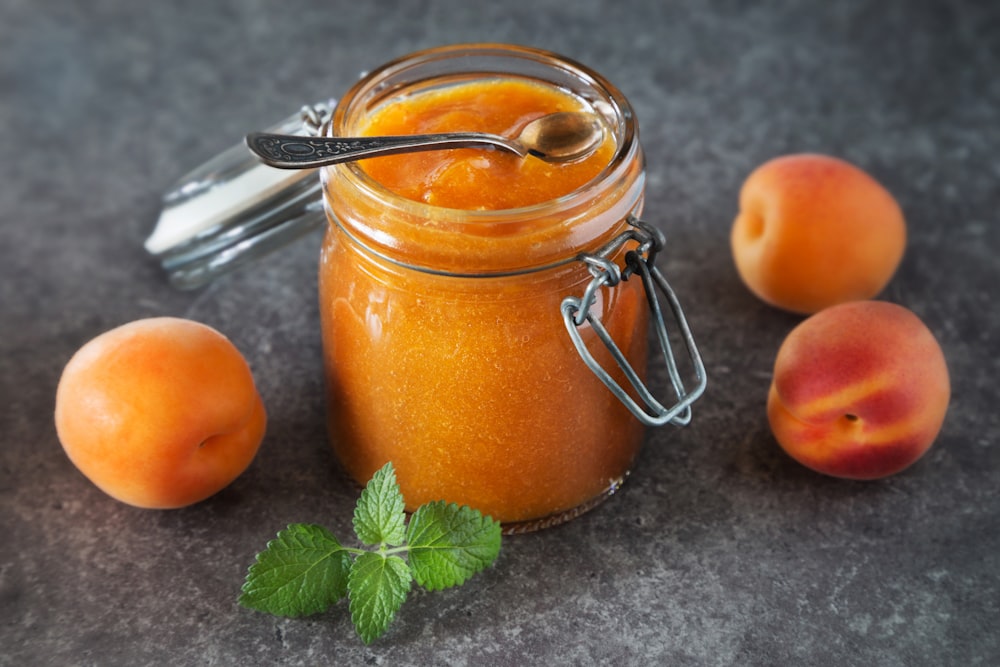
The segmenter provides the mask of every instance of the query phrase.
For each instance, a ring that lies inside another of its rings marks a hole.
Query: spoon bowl
[[[595,115],[587,112],[557,112],[540,117],[528,123],[515,138],[489,133],[469,132],[373,137],[314,137],[254,132],[247,135],[246,144],[266,165],[286,169],[311,169],[375,156],[454,148],[497,148],[511,152],[521,157],[531,156],[550,162],[567,162],[589,156],[603,142],[603,127]]]
[[[528,123],[520,132],[517,141],[531,155],[550,162],[562,162],[580,159],[593,153],[603,141],[603,128],[595,115],[582,112],[557,112],[536,119]]]

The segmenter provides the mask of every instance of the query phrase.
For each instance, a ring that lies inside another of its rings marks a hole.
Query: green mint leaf
[[[360,555],[353,564],[348,579],[348,586],[351,618],[357,632],[365,644],[369,644],[384,633],[404,601],[410,588],[412,579],[410,571],[403,559],[397,556],[387,556],[371,552],[367,552]]]
[[[246,607],[281,616],[301,616],[322,612],[346,594],[351,563],[349,555],[330,532],[322,527],[310,524],[291,524],[267,544],[267,548],[258,554],[255,562],[250,566],[238,602]]]
[[[359,539],[366,544],[371,545],[387,544],[393,546],[401,545],[405,537],[405,525],[404,500],[399,489],[392,463],[389,462],[375,473],[362,492],[355,509],[353,521],[355,531]]]
[[[493,563],[498,555],[501,542],[501,528],[499,523],[471,508],[441,501],[422,505],[411,517],[406,538],[409,549],[408,558],[414,577],[418,584],[428,590],[437,590],[461,584],[474,574]]]

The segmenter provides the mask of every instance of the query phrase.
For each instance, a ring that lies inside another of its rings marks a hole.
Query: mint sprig
[[[352,522],[358,539],[373,549],[344,547],[326,528],[312,524],[291,524],[271,540],[249,568],[238,602],[243,606],[276,615],[296,617],[322,612],[347,595],[352,622],[361,639],[368,645],[384,633],[405,600],[413,581],[430,591],[461,585],[470,577],[495,562],[502,544],[500,523],[474,509],[440,501],[421,505],[407,522],[402,498],[391,462],[376,472],[359,497]]]

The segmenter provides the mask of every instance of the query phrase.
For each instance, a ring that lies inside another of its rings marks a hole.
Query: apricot
[[[750,290],[768,304],[793,312],[809,314],[839,303],[869,299],[881,292],[893,275],[902,258],[906,242],[906,227],[902,211],[893,196],[869,174],[841,159],[815,154],[794,154],[773,159],[756,168],[743,183],[739,198],[740,211],[731,229],[731,249],[739,275]]]
[[[950,398],[950,379],[944,356],[933,334],[915,314],[902,306],[880,301],[861,301],[837,305],[809,317],[790,332],[777,353],[767,404],[767,413],[772,432],[782,448],[798,462],[818,472],[837,477],[856,479],[878,479],[901,471],[919,459],[934,442],[942,426]]]
[[[100,489],[117,500],[137,507],[162,509],[183,507],[205,499],[233,482],[254,460],[266,428],[266,413],[248,365],[233,343],[213,328],[187,319],[161,317],[134,321],[101,334],[76,351],[64,369],[56,392],[55,421],[59,440],[73,464]]]

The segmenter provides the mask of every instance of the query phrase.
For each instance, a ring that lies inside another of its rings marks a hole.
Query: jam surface
[[[605,132],[605,141],[594,154],[573,162],[558,164],[531,157],[522,158],[501,149],[479,148],[453,149],[387,156],[360,161],[363,169],[378,182],[403,197],[441,207],[468,210],[501,210],[541,203],[570,193],[593,179],[609,162],[615,147],[609,132]],[[465,131],[487,132],[515,138],[530,121],[549,113],[587,110],[583,102],[562,91],[528,81],[497,79],[464,84],[423,93],[379,107],[361,130],[362,135],[399,135]]]

